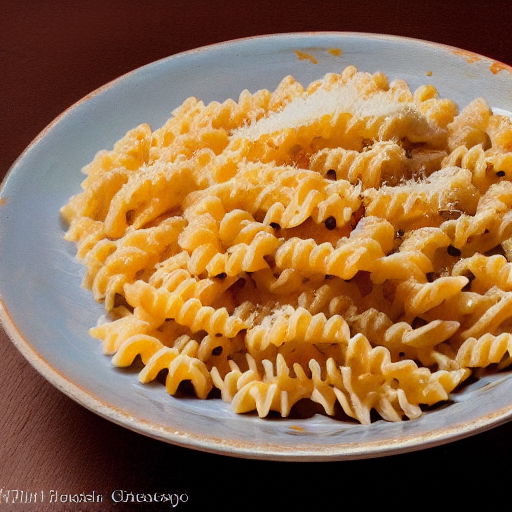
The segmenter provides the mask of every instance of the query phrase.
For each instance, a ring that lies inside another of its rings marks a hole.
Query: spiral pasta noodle
[[[60,211],[68,226],[65,239],[76,244],[76,257],[85,267],[83,285],[105,306],[106,316],[89,330],[117,366],[126,367],[140,360],[139,382],[148,383],[163,377],[167,392],[175,396],[187,381],[198,398],[209,399],[215,391],[239,413],[293,415],[297,404],[313,403],[328,415],[369,425],[377,416],[387,421],[413,420],[457,392],[466,378],[480,368],[498,372],[512,363],[512,120],[494,113],[482,97],[458,111],[458,106],[427,83],[412,91],[404,80],[363,72],[350,65],[339,73],[330,73],[306,86],[289,76],[273,91],[242,92],[238,98],[206,103],[190,97],[156,131],[144,123],[132,129],[109,150],[100,151],[86,168],[82,188]]]

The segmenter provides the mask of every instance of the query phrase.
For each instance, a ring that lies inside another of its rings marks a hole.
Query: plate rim
[[[208,435],[204,436],[184,431],[178,431],[143,418],[136,417],[103,400],[98,396],[69,379],[42,356],[23,335],[19,326],[14,322],[0,290],[0,322],[10,340],[31,366],[53,386],[70,398],[92,412],[123,427],[157,440],[183,447],[216,454],[249,459],[295,461],[335,461],[374,458],[421,450],[475,435],[498,426],[512,419],[512,403],[496,411],[479,416],[472,421],[461,424],[451,424],[426,434],[416,434],[396,440],[375,441],[362,444],[349,443],[327,446],[308,443],[315,450],[299,449],[295,446],[286,446],[273,443],[260,443],[217,438]],[[236,44],[258,39],[269,39],[312,38],[324,36],[358,37],[411,42],[435,47],[452,53],[459,51],[461,56],[472,56],[479,59],[487,59],[512,73],[512,66],[487,56],[447,44],[404,36],[368,32],[346,31],[313,31],[309,32],[294,32],[272,33],[238,38],[206,45],[176,53],[145,64],[124,73],[95,89],[70,105],[44,127],[25,148],[10,166],[0,184],[0,197],[29,152],[39,144],[69,113],[96,96],[112,88],[115,84],[140,71],[163,62]]]

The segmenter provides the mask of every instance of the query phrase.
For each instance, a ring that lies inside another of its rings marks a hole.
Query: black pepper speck
[[[336,219],[332,216],[331,216],[327,218],[324,223],[326,228],[329,230],[332,230],[336,228]]]
[[[448,254],[452,256],[457,257],[461,256],[461,251],[457,248],[451,245],[450,244],[447,248],[447,250]]]

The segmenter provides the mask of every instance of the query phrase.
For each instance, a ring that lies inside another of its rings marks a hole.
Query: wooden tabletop
[[[334,507],[389,504],[412,506],[422,502],[440,507],[484,496],[489,506],[505,496],[509,483],[506,469],[497,470],[496,462],[509,460],[512,431],[511,423],[454,443],[412,453],[376,459],[330,463],[291,463],[244,460],[209,454],[164,444],[117,426],[78,405],[51,386],[23,358],[0,328],[0,511],[95,511],[207,510],[241,510],[250,503],[271,511],[279,504],[305,511],[324,502]],[[273,1],[161,0],[16,1],[0,0],[0,178],[38,132],[63,110],[95,88],[132,69],[168,55],[207,44],[251,35],[300,31],[335,30],[386,33],[415,37],[462,47],[512,64],[512,11],[509,1],[401,1]],[[171,494],[167,503],[114,503],[113,491]],[[8,490],[39,494],[38,504],[6,503],[3,497]],[[102,503],[58,504],[62,496],[80,493],[103,497]]]

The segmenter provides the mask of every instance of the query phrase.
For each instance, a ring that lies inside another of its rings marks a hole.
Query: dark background
[[[455,443],[413,453],[377,459],[328,463],[291,463],[242,460],[183,449],[149,439],[101,419],[58,392],[28,365],[0,328],[0,489],[55,490],[65,493],[96,491],[107,495],[113,490],[186,492],[190,501],[176,510],[242,510],[252,504],[263,510],[274,510],[279,506],[307,510],[313,507],[336,509],[356,506],[415,507],[421,504],[443,510],[448,505],[469,505],[482,496],[490,506],[508,495],[508,463],[512,423]],[[457,46],[512,64],[512,9],[509,1],[383,1],[216,1],[196,0],[156,1],[112,0],[48,1],[27,0],[23,2],[0,0],[0,178],[33,138],[64,109],[94,89],[132,69],[183,50],[240,37],[281,32],[330,30],[387,33],[419,38]],[[0,505],[0,510],[140,511],[171,510],[170,505],[153,508],[149,505],[114,506],[107,503],[100,506]]]

